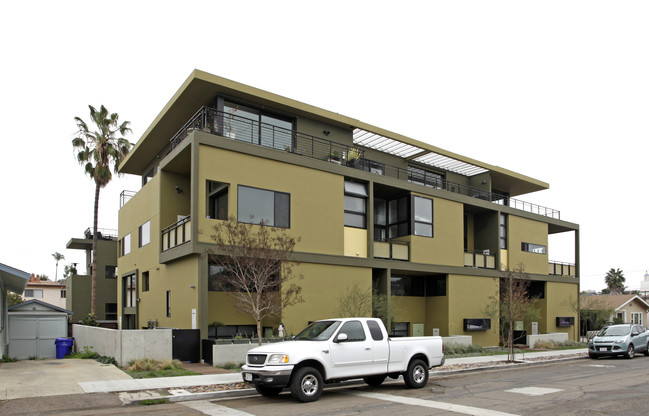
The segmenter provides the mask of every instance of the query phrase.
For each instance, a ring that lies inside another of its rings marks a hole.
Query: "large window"
[[[433,237],[433,201],[430,199],[417,196],[413,196],[414,208],[414,235],[429,237]]]
[[[24,291],[24,295],[25,297],[38,298],[43,298],[43,290],[41,289],[25,289]]]
[[[425,277],[415,276],[391,276],[391,292],[392,296],[418,296],[422,297],[425,296]]]
[[[404,196],[397,199],[390,200],[388,204],[388,237],[393,238],[408,235],[410,234],[410,195]]]
[[[538,254],[546,254],[546,246],[537,244],[527,243],[523,242],[522,244],[521,242],[521,247],[522,251],[527,252]]]
[[[223,135],[230,138],[281,150],[292,150],[293,124],[291,120],[277,115],[267,113],[253,108],[240,105],[229,102],[225,102],[224,107],[224,128]]]
[[[444,176],[441,174],[433,172],[412,166],[408,166],[408,178],[409,182],[436,188],[444,188]]]
[[[238,221],[246,223],[259,224],[262,220],[266,225],[285,228],[290,228],[290,194],[249,187],[240,185],[238,188]]]
[[[223,183],[212,181],[207,181],[207,196],[208,204],[207,217],[215,219],[224,220],[228,220],[228,185]]]
[[[345,226],[366,229],[366,209],[368,193],[366,184],[348,181],[344,181],[344,188],[345,192],[344,199],[344,212]]]
[[[139,233],[138,247],[142,247],[150,243],[150,221],[147,221],[139,227]]]
[[[232,291],[227,288],[223,288],[222,276],[224,272],[224,267],[210,263],[209,265],[208,280],[208,291]]]

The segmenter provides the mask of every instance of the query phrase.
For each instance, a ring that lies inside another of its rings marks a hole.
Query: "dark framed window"
[[[67,297],[67,293],[65,289],[64,289],[60,291],[60,298],[65,298]]]
[[[207,181],[207,201],[208,199],[207,217],[215,219],[224,220],[228,220],[228,192],[229,188],[227,184],[213,181]]]
[[[223,288],[222,276],[224,272],[224,267],[211,263],[207,266],[209,267],[208,274],[208,291],[232,291]]]
[[[441,173],[432,172],[427,170],[412,166],[408,166],[408,180],[409,182],[436,188],[440,189],[444,187],[444,177]]]
[[[122,238],[121,243],[121,255],[123,256],[129,254],[131,251],[131,234],[129,233]]]
[[[388,203],[388,238],[394,238],[411,234],[410,233],[410,194],[396,199],[390,200]]]
[[[434,200],[414,195],[413,198],[413,234],[415,235],[427,237],[433,237],[433,201]]]
[[[150,243],[151,239],[150,234],[150,221],[147,221],[139,227],[138,232],[138,247],[142,247]]]
[[[117,270],[116,266],[110,265],[106,265],[105,268],[105,278],[108,279],[116,279],[117,277],[116,270]]]
[[[171,317],[171,290],[167,290],[166,293],[166,315],[167,317]]]
[[[135,274],[123,277],[123,307],[137,307],[137,278]]]
[[[149,291],[149,271],[146,271],[142,272],[142,291],[144,292]]]
[[[344,181],[344,226],[365,229],[367,228],[366,224],[367,200],[368,195],[367,184],[349,181]]]
[[[106,303],[105,306],[105,319],[108,320],[117,320],[117,303]]]
[[[525,252],[528,252],[537,254],[541,254],[545,255],[547,251],[546,246],[531,243],[527,243],[523,242],[522,244],[521,242],[521,250]]]
[[[426,297],[441,296],[446,296],[447,289],[446,288],[446,280],[447,282],[446,276],[435,276],[426,278]]]
[[[507,214],[505,214],[501,213],[499,217],[499,233],[500,245],[500,249],[507,249]]]
[[[39,298],[43,298],[43,290],[41,289],[25,289],[24,292],[24,296],[27,297]]]
[[[238,221],[246,223],[259,224],[262,220],[266,225],[284,228],[290,228],[290,194],[245,186],[239,184],[238,189]]]
[[[293,147],[293,120],[274,114],[268,112],[226,101],[223,107],[223,136],[234,139],[277,149],[282,150],[292,151]]]
[[[393,328],[392,335],[396,337],[407,337],[409,334],[409,329],[410,323],[408,322],[396,322],[393,324]]]
[[[374,198],[374,241],[386,241],[388,237],[387,228],[387,200],[379,198]]]
[[[392,296],[418,296],[422,297],[425,296],[425,277],[419,276],[393,276],[391,278],[391,292]]]

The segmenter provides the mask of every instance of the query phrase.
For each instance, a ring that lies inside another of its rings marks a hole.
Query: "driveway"
[[[113,365],[106,365],[90,359],[49,359],[47,360],[24,360],[12,363],[0,363],[0,400],[8,400],[20,398],[63,395],[85,393],[77,383],[93,381],[126,380],[131,379],[131,377]]]

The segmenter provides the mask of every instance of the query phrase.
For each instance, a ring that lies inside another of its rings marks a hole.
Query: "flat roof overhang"
[[[493,188],[509,192],[511,197],[550,188],[547,183],[496,166],[490,165],[372,125],[326,110],[243,84],[198,70],[194,70],[158,115],[118,168],[121,173],[143,175],[153,158],[169,145],[170,140],[201,107],[210,105],[218,95],[230,97],[264,108],[321,121],[352,130],[355,144],[391,154],[423,164],[457,173],[466,176],[472,176],[490,172]]]
[[[19,270],[1,263],[0,264],[0,279],[5,289],[11,291],[15,293],[21,294],[24,290],[30,278],[30,274]]]

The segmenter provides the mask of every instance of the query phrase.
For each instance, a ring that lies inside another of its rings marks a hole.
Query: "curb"
[[[199,400],[214,400],[250,396],[257,396],[258,394],[254,388],[247,388],[243,389],[224,390],[209,392],[162,395],[158,397],[153,397],[129,399],[122,399],[123,405],[127,406],[134,405],[138,405],[145,401],[166,399],[170,402],[181,402]],[[454,375],[459,373],[490,370],[508,368],[512,369],[537,365],[542,365],[556,362],[574,360],[585,359],[589,356],[572,356],[557,357],[534,361],[528,361],[524,360],[511,363],[504,363],[480,365],[473,367],[442,371],[438,370],[429,371],[430,376],[435,376]],[[347,387],[366,384],[362,380],[359,379],[325,385],[325,389],[339,387]]]

